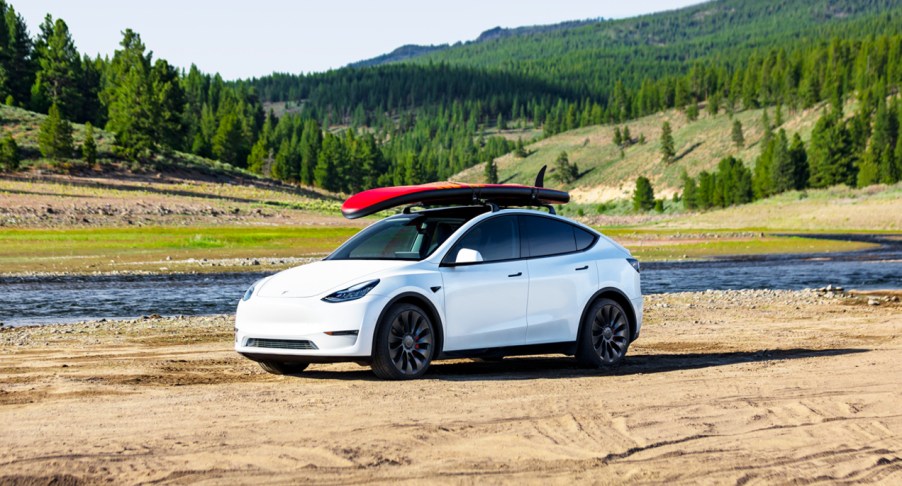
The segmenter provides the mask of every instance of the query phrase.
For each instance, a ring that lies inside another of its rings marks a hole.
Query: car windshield
[[[430,255],[449,237],[466,222],[467,218],[435,215],[412,214],[389,218],[372,225],[354,236],[326,259],[333,260],[406,260],[415,261],[424,259]]]

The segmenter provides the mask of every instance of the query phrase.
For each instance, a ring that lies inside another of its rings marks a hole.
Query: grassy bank
[[[0,274],[14,274],[31,272],[82,273],[136,271],[161,273],[191,271],[211,272],[230,271],[259,271],[263,267],[273,270],[298,265],[298,259],[324,256],[358,231],[358,227],[330,227],[199,227],[113,228],[52,230],[28,229],[7,229],[0,233]],[[814,253],[863,249],[871,246],[863,243],[806,238],[773,236],[755,232],[720,232],[690,233],[673,230],[647,230],[613,229],[605,232],[629,248],[640,258],[647,261],[693,259],[727,255],[755,255],[773,253]]]
[[[203,259],[212,260],[302,257],[324,255],[356,232],[359,228],[341,227],[214,227],[200,228],[158,227],[154,228],[139,228],[40,230],[7,229],[0,233],[0,266],[2,273],[47,272],[87,273],[121,271],[139,271],[162,272],[187,270],[222,271],[245,266],[244,262],[223,262],[215,266],[200,265]]]

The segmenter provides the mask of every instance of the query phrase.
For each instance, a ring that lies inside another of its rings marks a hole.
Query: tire
[[[391,307],[384,315],[378,327],[374,340],[372,370],[379,378],[393,380],[404,380],[420,378],[426,371],[435,355],[435,332],[431,321],[426,313],[418,306],[409,304],[399,304]]]
[[[297,362],[286,362],[266,361],[258,362],[262,369],[270,373],[278,375],[293,375],[301,373],[308,367],[309,363]]]
[[[630,325],[628,315],[620,304],[613,300],[605,298],[595,300],[589,309],[580,328],[580,337],[577,348],[576,357],[579,363],[587,367],[598,368],[612,367],[621,363],[627,352],[630,342]]]

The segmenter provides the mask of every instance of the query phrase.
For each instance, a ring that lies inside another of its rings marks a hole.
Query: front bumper
[[[369,358],[371,354],[373,334],[381,312],[389,298],[371,294],[357,300],[337,303],[324,302],[318,298],[287,298],[254,296],[249,300],[240,302],[236,313],[235,336],[235,351],[247,357],[259,361],[268,359],[280,360],[339,361],[343,359]],[[338,334],[330,336],[327,332]]]

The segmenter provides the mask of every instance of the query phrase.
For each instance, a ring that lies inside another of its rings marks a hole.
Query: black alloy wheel
[[[577,354],[577,358],[582,364],[592,367],[610,367],[619,364],[626,354],[630,343],[630,330],[628,317],[621,305],[610,299],[604,298],[598,300],[593,304],[582,323],[580,340]]]
[[[375,374],[381,378],[394,380],[413,379],[422,376],[429,367],[435,351],[435,336],[431,320],[421,308],[410,304],[401,304],[392,307],[386,314],[377,331],[374,347],[374,354],[372,368]]]

